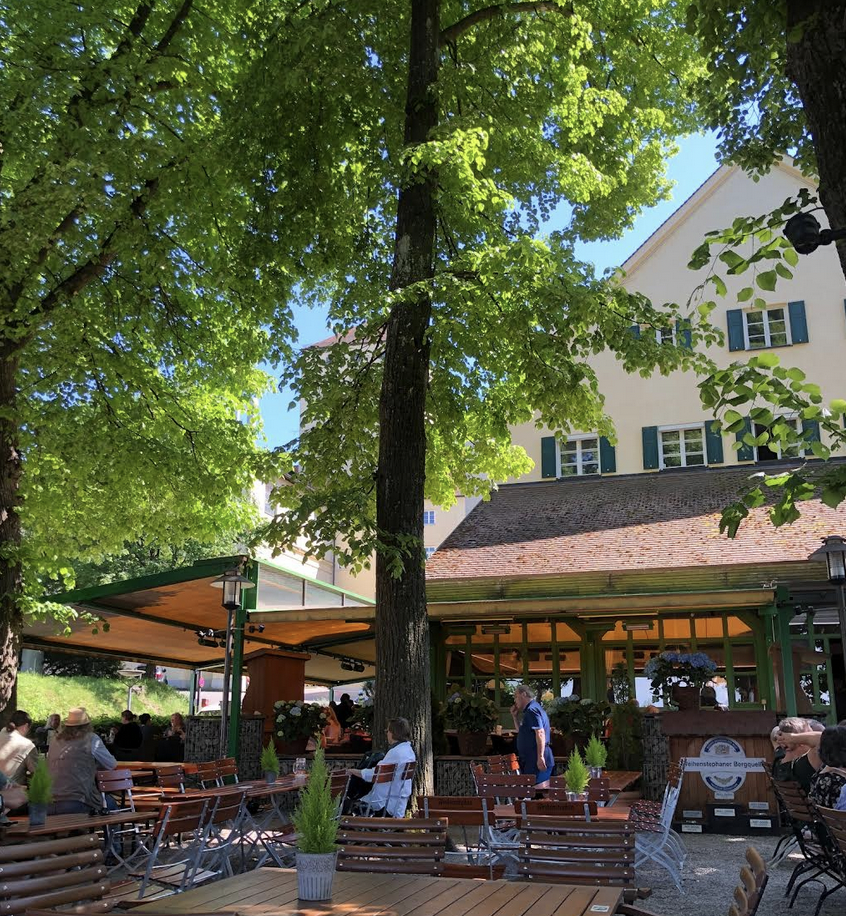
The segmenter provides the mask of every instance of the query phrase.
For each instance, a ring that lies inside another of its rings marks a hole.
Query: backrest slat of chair
[[[477,786],[478,796],[485,798],[521,799],[534,797],[535,791],[536,777],[530,774],[526,775],[509,775],[483,774],[479,779]]]
[[[774,779],[773,784],[777,789],[788,815],[792,820],[810,824],[815,823],[816,819],[815,814],[806,794],[796,782]]]
[[[397,766],[396,764],[378,764],[375,770],[374,777],[372,781],[373,784],[382,783],[389,783],[393,781]]]
[[[113,770],[96,770],[96,781],[98,790],[102,793],[113,793],[127,791],[131,791],[135,788],[133,780],[133,775],[131,771],[127,769],[117,769]]]
[[[417,796],[418,810],[423,810],[425,818],[435,817],[447,819],[452,826],[480,826],[484,825],[483,800],[477,796]]]
[[[192,833],[199,829],[209,800],[205,797],[197,800],[193,800],[163,804],[157,825],[157,832],[164,837],[171,836],[182,833]]]
[[[4,864],[49,856],[56,856],[64,853],[83,852],[87,850],[100,848],[100,838],[95,834],[86,834],[82,836],[67,837],[62,839],[0,845],[0,867]]]
[[[521,814],[549,817],[578,818],[585,821],[589,816],[594,818],[597,814],[597,803],[592,801],[525,800],[522,804]]]
[[[221,825],[235,820],[239,816],[246,801],[247,789],[239,789],[235,787],[227,787],[217,795],[214,804],[209,806],[206,813],[207,818],[215,825]]]

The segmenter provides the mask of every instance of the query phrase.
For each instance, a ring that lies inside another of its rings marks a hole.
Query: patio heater
[[[255,587],[255,583],[240,574],[239,568],[228,571],[211,582],[211,586],[222,589],[221,604],[227,612],[227,618],[221,711],[220,757],[226,756],[231,690],[231,675],[233,640],[233,615],[241,606],[242,589]]]
[[[825,560],[827,567],[828,579],[835,587],[840,635],[844,653],[846,656],[846,540],[841,536],[833,535],[822,538],[823,545],[810,555],[809,561],[820,561]]]

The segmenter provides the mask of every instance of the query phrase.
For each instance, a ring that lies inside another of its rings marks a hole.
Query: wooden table
[[[167,767],[180,766],[186,775],[194,775],[197,771],[197,764],[188,762],[162,762],[140,761],[121,761],[117,761],[116,769],[128,769],[137,773],[155,774],[158,769]]]
[[[642,778],[642,771],[625,771],[603,770],[602,777],[610,780],[609,789],[612,795],[625,791],[636,783]]]
[[[3,837],[5,841],[27,839],[34,837],[55,836],[82,831],[90,831],[118,825],[148,821],[155,817],[158,812],[142,811],[133,811],[120,809],[105,815],[70,814],[47,816],[45,825],[31,827],[27,818],[16,820],[14,826],[3,829]]]
[[[533,882],[488,881],[422,876],[336,872],[332,900],[321,902],[298,902],[296,871],[289,869],[262,868],[134,908],[133,913],[183,914],[217,912],[242,914],[247,916],[378,916],[491,916],[504,912],[511,916],[595,916],[615,913],[622,899],[622,889]]]

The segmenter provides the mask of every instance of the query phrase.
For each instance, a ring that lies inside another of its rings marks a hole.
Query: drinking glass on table
[[[294,771],[295,780],[299,781],[303,779],[307,773],[306,762],[306,758],[302,757],[295,758]]]

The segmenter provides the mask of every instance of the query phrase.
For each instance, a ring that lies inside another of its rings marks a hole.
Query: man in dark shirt
[[[548,717],[542,706],[535,698],[534,690],[526,685],[519,685],[515,690],[515,702],[511,709],[514,724],[518,731],[517,738],[517,750],[521,773],[535,775],[537,788],[547,788],[554,768],[554,760],[550,746],[550,725]]]

